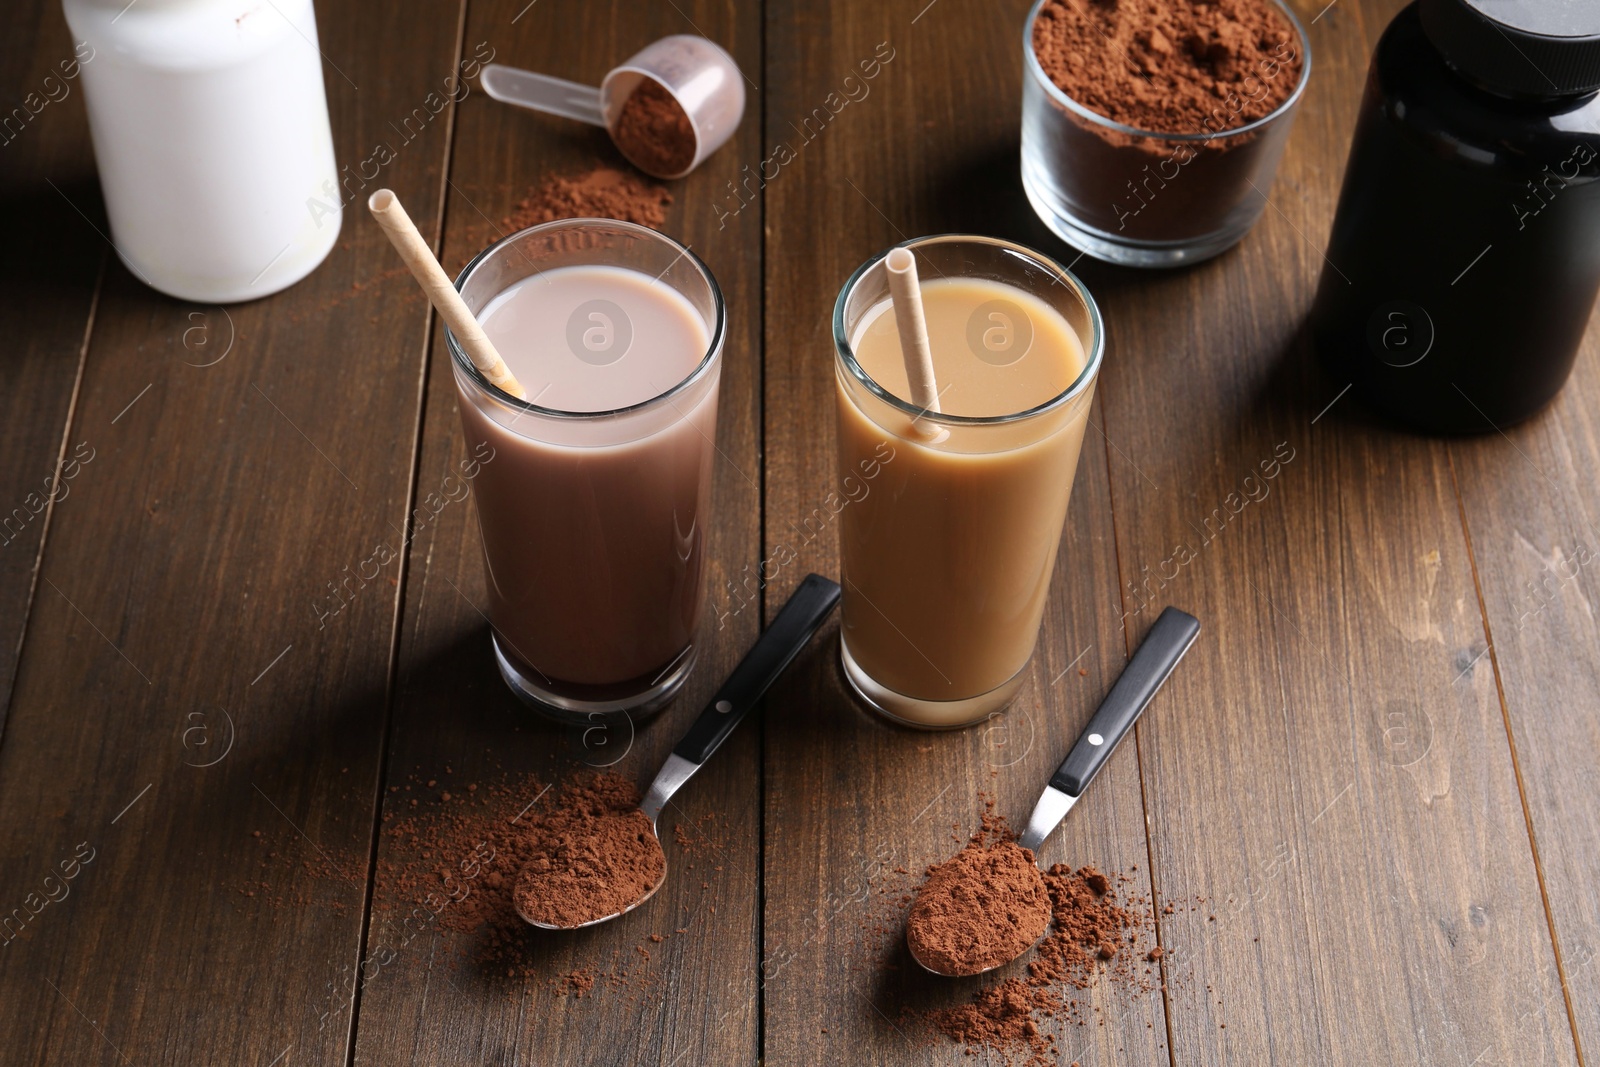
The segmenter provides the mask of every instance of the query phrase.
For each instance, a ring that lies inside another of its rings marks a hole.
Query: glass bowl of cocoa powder
[[[1021,154],[1023,187],[1036,213],[1055,234],[1098,259],[1129,266],[1175,267],[1211,258],[1238,243],[1261,215],[1311,67],[1309,44],[1300,23],[1280,0],[1037,0],[1025,24]]]

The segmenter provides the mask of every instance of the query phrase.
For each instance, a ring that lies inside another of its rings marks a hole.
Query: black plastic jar
[[[1600,0],[1421,0],[1402,10],[1383,35],[1374,54],[1311,320],[1314,343],[1330,374],[1353,383],[1373,405],[1412,427],[1441,432],[1485,432],[1527,419],[1554,397],[1570,373],[1600,282]]]

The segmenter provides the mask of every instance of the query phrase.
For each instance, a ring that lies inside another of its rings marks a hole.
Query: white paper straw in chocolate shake
[[[454,286],[394,193],[385,187],[373,193],[368,202],[369,210],[383,229],[420,286],[475,365],[493,385],[520,399],[526,399],[526,392],[507,366]]]
[[[885,258],[885,264],[903,359],[907,371],[913,403],[927,412],[940,412],[938,393],[915,259],[909,249],[898,247],[891,250]]]

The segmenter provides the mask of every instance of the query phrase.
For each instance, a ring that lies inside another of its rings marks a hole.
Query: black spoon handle
[[[1050,780],[1050,786],[1074,798],[1078,797],[1107,762],[1111,753],[1130,729],[1197,637],[1200,627],[1198,619],[1169,605],[1161,614],[1082,734]]]
[[[737,666],[674,750],[674,754],[697,765],[706,762],[815,634],[840,599],[840,585],[815,573],[806,577],[765,632]]]

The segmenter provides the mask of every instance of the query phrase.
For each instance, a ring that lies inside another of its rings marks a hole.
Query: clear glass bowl
[[[1123,125],[1091,111],[1062,92],[1042,69],[1033,47],[1033,26],[1047,0],[1037,0],[1025,22],[1021,152],[1022,182],[1029,200],[1041,220],[1062,239],[1099,259],[1127,266],[1176,267],[1213,257],[1239,242],[1260,216],[1298,104],[1311,73],[1311,53],[1303,28],[1283,3],[1277,4],[1294,30],[1302,59],[1299,81],[1286,101],[1269,115],[1235,129],[1225,128],[1231,112],[1226,102],[1211,114],[1217,126],[1190,133],[1158,133]]]

